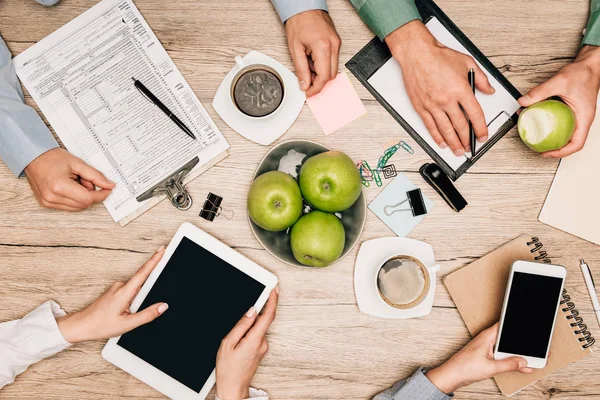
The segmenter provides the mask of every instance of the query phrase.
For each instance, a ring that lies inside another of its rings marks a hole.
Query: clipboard
[[[522,95],[508,80],[450,19],[432,0],[414,0],[417,8],[426,26],[440,42],[456,50],[469,53],[486,73],[490,82],[497,92],[493,95],[484,95],[480,93],[477,96],[480,103],[488,96],[495,96],[501,93],[507,106],[496,115],[495,111],[486,116],[490,138],[483,144],[478,143],[477,154],[471,161],[467,156],[455,157],[449,149],[442,149],[434,142],[422,121],[412,106],[405,92],[399,66],[393,58],[386,44],[376,37],[347,62],[346,66],[355,76],[454,182],[463,174],[509,131],[515,126],[518,120],[517,111],[520,107],[517,100]],[[403,99],[390,99],[390,95],[383,92],[392,91],[402,93]],[[398,76],[399,83],[390,82],[389,76]],[[450,33],[441,40],[438,34],[444,35],[443,29]],[[391,103],[404,105],[400,111]],[[388,74],[388,78],[377,76],[381,74]],[[382,83],[376,88],[378,79]],[[447,40],[450,45],[446,44],[443,40]],[[482,106],[487,115],[487,110]]]

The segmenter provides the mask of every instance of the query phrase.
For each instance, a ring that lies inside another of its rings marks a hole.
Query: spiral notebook
[[[512,263],[518,260],[526,260],[552,263],[543,249],[543,245],[538,238],[524,235],[510,242],[463,268],[445,277],[444,282],[471,335],[475,336],[499,320],[510,270]],[[536,370],[531,374],[522,374],[518,372],[503,373],[494,378],[501,392],[508,397],[572,362],[580,360],[591,353],[591,347],[595,341],[589,332],[570,297],[565,289],[555,327],[554,334],[550,349],[551,355],[545,368]]]

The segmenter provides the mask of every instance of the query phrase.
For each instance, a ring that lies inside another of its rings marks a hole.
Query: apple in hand
[[[307,202],[319,210],[330,212],[341,212],[352,206],[360,196],[361,190],[361,179],[360,174],[355,164],[350,157],[340,151],[328,151],[309,158],[302,166],[299,175],[299,183],[302,194]]]
[[[293,254],[297,261],[305,265],[321,268],[326,266],[337,260],[341,255],[343,251],[345,243],[345,230],[341,222],[335,215],[317,210],[314,210],[303,216],[294,224],[291,230],[291,246]]]
[[[569,106],[562,102],[557,100],[546,100],[534,104],[528,107],[519,114],[518,127],[519,134],[524,143],[531,149],[537,152],[545,152],[559,149],[565,146],[570,140],[574,133],[576,121],[574,113]]]
[[[301,193],[296,180],[286,173],[278,171],[272,171],[261,175],[255,179],[250,188],[247,200],[247,206],[249,215],[253,222],[260,227],[268,231],[281,231],[286,229],[293,225],[302,214],[303,203]]]

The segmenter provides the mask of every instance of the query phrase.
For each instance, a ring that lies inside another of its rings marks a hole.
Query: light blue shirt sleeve
[[[11,60],[11,54],[2,38],[0,36],[0,157],[11,170],[15,176],[22,176],[25,168],[29,163],[50,149],[58,147],[58,144],[51,133],[35,110],[24,103],[24,96]],[[35,0],[40,4],[53,6],[60,0]]]
[[[15,176],[21,176],[26,166],[40,155],[51,149],[58,147],[58,144],[49,130],[35,110],[24,103],[24,96],[11,60],[11,55],[3,39],[0,36],[0,157],[9,168]]]
[[[328,11],[326,3],[326,0],[271,0],[271,1],[277,12],[283,24],[290,18],[295,15],[305,11],[314,10],[321,10]]]
[[[423,369],[419,368],[410,378],[398,382],[389,389],[375,396],[372,400],[450,400],[453,396],[452,394],[448,395],[439,390],[425,375]]]

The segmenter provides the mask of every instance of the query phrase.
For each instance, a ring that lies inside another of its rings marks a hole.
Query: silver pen
[[[582,271],[584,278],[591,300],[599,325],[600,323],[600,306],[597,295],[593,278],[591,274],[591,270],[585,261],[582,258],[580,261],[580,267]]]

